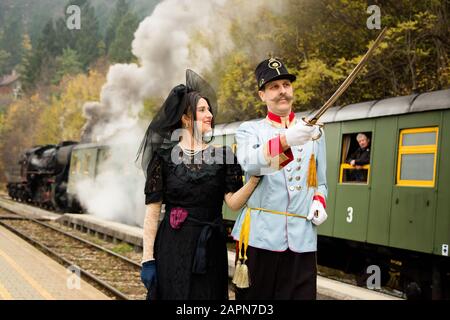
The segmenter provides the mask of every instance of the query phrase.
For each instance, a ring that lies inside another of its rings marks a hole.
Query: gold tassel
[[[236,265],[234,275],[232,281],[232,283],[236,284],[241,282],[242,274],[241,262],[239,259]]]
[[[240,266],[239,277],[236,282],[235,285],[239,288],[248,288],[250,284],[249,281],[249,273],[248,268],[244,261]]]
[[[239,246],[239,257],[238,261],[236,265],[235,272],[232,282],[239,288],[248,288],[250,284],[249,281],[249,273],[248,268],[246,264],[247,257],[246,253],[248,245],[250,230],[251,208],[247,207],[246,214],[243,223],[241,227],[240,238],[238,246]]]
[[[314,153],[313,152],[310,158],[309,163],[308,175],[307,184],[308,188],[312,187],[317,188],[318,184],[317,179],[317,173],[316,162]]]

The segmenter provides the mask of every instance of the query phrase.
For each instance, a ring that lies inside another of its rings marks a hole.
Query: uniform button
[[[286,171],[291,172],[292,168],[289,167],[285,169],[288,170]]]
[[[290,186],[289,189],[290,191],[294,191],[294,186]]]
[[[298,149],[301,153],[303,150],[303,148],[298,148]]]
[[[301,160],[300,156],[298,159],[297,157],[297,162],[300,162]]]
[[[301,177],[300,176],[296,176],[295,178],[298,182],[299,181]]]
[[[297,166],[296,169],[297,171],[301,169],[301,166]]]
[[[288,178],[289,181],[292,181],[293,179],[292,175],[291,177],[290,175]]]
[[[297,189],[295,190],[301,190],[301,186],[299,185],[298,184],[295,188]]]

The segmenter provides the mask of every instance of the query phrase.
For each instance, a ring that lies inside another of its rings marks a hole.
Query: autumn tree
[[[101,89],[105,81],[105,76],[97,71],[93,70],[88,74],[66,75],[61,81],[58,89],[59,94],[52,97],[49,105],[45,107],[39,119],[35,134],[37,143],[43,144],[50,143],[57,143],[63,140],[79,140],[82,126],[86,123],[83,114],[83,106],[86,101],[99,101]]]
[[[6,170],[1,172],[0,180],[5,180],[5,172],[10,170],[17,165],[19,155],[27,148],[31,147],[36,143],[35,136],[37,123],[36,118],[37,120],[44,107],[44,104],[39,95],[34,95],[34,96],[16,101],[10,106],[7,112],[4,116],[0,128],[0,165]]]

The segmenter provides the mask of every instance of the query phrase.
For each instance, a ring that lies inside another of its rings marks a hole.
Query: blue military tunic
[[[313,252],[317,250],[317,233],[316,226],[306,219],[313,200],[314,193],[318,192],[325,197],[327,196],[325,142],[324,135],[318,140],[309,142],[302,146],[293,146],[284,152],[275,148],[279,143],[279,136],[286,130],[285,125],[289,127],[297,122],[292,112],[292,118],[283,125],[269,117],[263,120],[243,123],[236,132],[237,150],[237,158],[245,173],[246,179],[253,175],[262,175],[261,181],[247,202],[247,206],[253,208],[260,208],[298,215],[304,218],[270,213],[258,210],[251,210],[250,234],[248,244],[253,247],[275,251],[284,251],[288,249],[295,252]],[[310,158],[313,152],[316,158],[318,189],[307,188],[307,177]],[[232,232],[233,239],[239,240],[242,225],[247,210],[245,206],[237,219]]]

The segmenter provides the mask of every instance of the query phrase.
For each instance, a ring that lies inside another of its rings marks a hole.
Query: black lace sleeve
[[[152,160],[149,164],[147,170],[147,177],[145,185],[145,205],[146,204],[162,201],[163,195],[163,187],[162,164],[162,159],[159,154],[155,154]]]
[[[224,148],[226,163],[225,188],[225,193],[234,192],[238,191],[243,185],[243,181],[242,179],[243,173],[240,164],[239,164],[235,155],[229,147]]]

